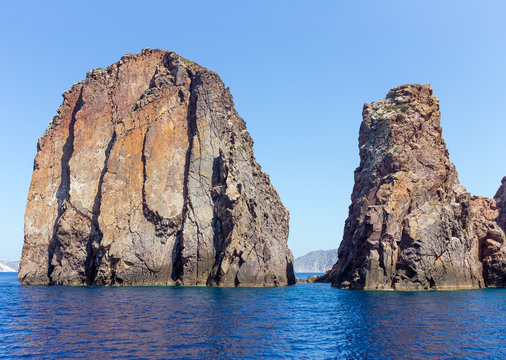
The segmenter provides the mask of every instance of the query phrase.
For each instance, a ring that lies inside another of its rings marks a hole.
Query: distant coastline
[[[319,250],[310,252],[302,256],[295,259],[294,264],[294,268],[296,273],[324,273],[332,267],[336,263],[337,259],[337,249],[331,249],[329,250]]]
[[[8,261],[0,260],[0,272],[18,272],[19,265],[19,261]]]

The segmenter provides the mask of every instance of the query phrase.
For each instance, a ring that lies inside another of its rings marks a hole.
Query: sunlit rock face
[[[274,286],[294,283],[293,258],[287,246],[289,214],[269,180],[255,160],[252,140],[243,122],[234,109],[232,97],[216,74],[172,52],[157,50],[145,50],[138,54],[129,54],[107,68],[91,70],[85,79],[63,94],[64,100],[51,124],[39,141],[25,217],[25,240],[18,279],[24,284],[96,285],[167,285]]]
[[[477,288],[488,286],[505,286],[506,262],[505,234],[500,224],[496,223],[499,213],[495,200],[479,197],[472,197],[459,182],[457,172],[451,162],[442,134],[438,99],[434,97],[430,85],[404,85],[391,90],[384,100],[364,105],[362,122],[359,135],[360,165],[355,171],[355,182],[337,263],[320,281],[331,281],[334,286],[342,288],[415,290]]]

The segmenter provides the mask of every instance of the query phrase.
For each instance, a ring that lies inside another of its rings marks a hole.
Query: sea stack
[[[456,168],[451,162],[442,134],[438,101],[429,85],[404,85],[391,90],[384,100],[364,105],[362,122],[359,135],[360,165],[355,171],[355,182],[337,263],[323,278],[339,288],[372,289],[424,290],[502,287],[506,286],[506,250],[503,205],[506,209],[505,192],[500,190],[496,196],[499,201],[482,197],[472,197],[459,182]]]
[[[252,140],[243,121],[235,111],[231,94],[216,74],[197,64],[168,51],[147,49],[138,54],[129,54],[107,68],[91,70],[84,80],[63,94],[63,103],[43,136],[39,139],[25,217],[25,239],[18,278],[22,284],[87,285],[154,285],[277,286],[295,283],[292,254],[287,246],[289,215],[269,179],[255,160]]]

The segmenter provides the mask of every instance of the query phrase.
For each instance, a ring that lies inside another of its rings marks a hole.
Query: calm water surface
[[[214,288],[158,287],[101,288],[97,287],[21,287],[13,274],[0,274],[0,358],[36,358],[40,359],[69,358],[222,359],[430,359],[506,359],[506,290],[484,290],[440,292],[373,292],[336,290],[325,284],[302,284],[281,288]]]

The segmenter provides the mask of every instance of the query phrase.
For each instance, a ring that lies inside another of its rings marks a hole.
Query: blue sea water
[[[301,284],[278,288],[104,287],[56,287],[20,286],[15,274],[0,274],[0,359],[28,358],[45,359],[67,358],[112,359],[314,359],[506,359],[506,290],[485,290],[430,292],[402,292],[350,291],[334,289],[327,284]]]

